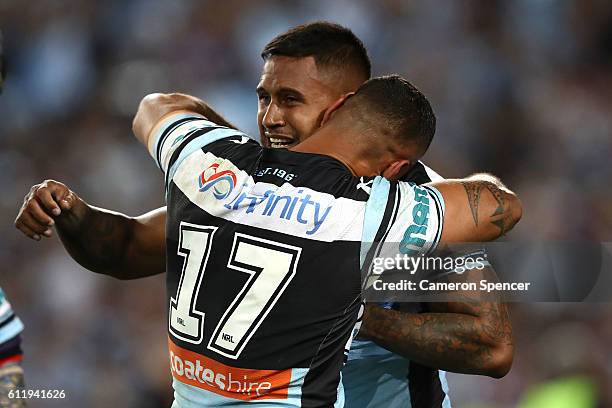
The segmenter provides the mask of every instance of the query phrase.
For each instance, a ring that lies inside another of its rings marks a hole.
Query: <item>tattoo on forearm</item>
[[[106,214],[97,214],[85,230],[82,239],[87,243],[90,252],[98,261],[101,266],[120,261],[123,253],[123,249],[126,233],[122,230],[117,228],[116,221],[113,216]]]
[[[67,231],[60,230],[60,235],[65,243],[68,250],[78,262],[89,269],[101,272],[112,268],[116,268],[124,258],[126,248],[126,244],[131,232],[131,226],[130,221],[114,214],[110,214],[96,211],[88,219],[85,225],[77,230]]]
[[[506,212],[505,201],[502,193],[500,189],[496,186],[492,184],[487,184],[487,188],[491,193],[495,199],[498,204],[497,208],[491,216],[491,223],[495,225],[501,229],[501,234],[504,235],[507,229],[505,221],[506,216]]]
[[[496,209],[491,216],[490,222],[501,229],[501,234],[504,235],[507,229],[506,222],[507,217],[505,203],[501,190],[491,182],[482,181],[482,182],[471,181],[462,183],[466,191],[471,212],[476,226],[478,226],[478,211],[482,189],[485,188],[490,192],[498,204]]]
[[[410,324],[406,324],[406,317],[401,312],[380,314],[368,321],[369,332],[375,334],[374,339],[382,345],[390,347],[400,345],[404,355],[408,355],[413,360],[429,366],[439,367],[465,373],[476,373],[493,362],[492,344],[512,346],[512,330],[505,304],[484,302],[466,304],[470,314],[450,313],[435,313],[409,314]],[[375,333],[382,334],[378,339]]]
[[[482,187],[482,183],[466,182],[462,182],[463,185],[466,191],[468,198],[468,200],[475,225],[478,226],[478,208],[480,200],[480,194]]]

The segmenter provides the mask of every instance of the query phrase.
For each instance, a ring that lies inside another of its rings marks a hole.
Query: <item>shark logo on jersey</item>
[[[203,171],[198,178],[200,192],[204,192],[212,188],[214,197],[219,200],[223,200],[229,196],[235,187],[237,178],[235,173],[230,170],[225,170],[218,172],[219,163],[214,163]]]

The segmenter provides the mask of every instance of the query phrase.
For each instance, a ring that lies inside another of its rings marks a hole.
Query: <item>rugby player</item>
[[[421,187],[411,183],[388,181],[379,174],[395,177],[424,153],[434,133],[435,119],[428,101],[417,89],[398,76],[369,79],[355,93],[342,96],[324,112],[320,127],[306,140],[288,150],[263,148],[243,133],[205,120],[206,105],[196,98],[179,94],[152,94],[143,99],[134,120],[133,131],[164,172],[168,208],[167,239],[169,318],[169,344],[176,406],[242,406],[241,400],[265,400],[272,406],[326,407],[344,405],[340,372],[361,304],[360,255],[363,243],[378,241],[395,246],[397,252],[431,253],[439,243],[494,240],[518,221],[521,210],[519,200],[497,180],[487,176],[437,182]],[[473,203],[464,191],[479,188],[483,193],[477,199],[476,221],[472,217]]]
[[[437,371],[417,364],[460,372],[502,376],[508,369],[512,354],[510,327],[503,305],[492,303],[441,303],[418,307],[417,311],[436,312],[418,314],[368,307],[362,332],[412,361],[407,361],[368,342],[358,342],[359,347],[351,354],[343,376],[349,401],[354,394],[356,402],[348,406],[407,406],[409,400],[413,406],[434,406],[445,399],[443,378]],[[261,80],[257,88],[259,100],[258,119],[262,144],[278,148],[292,146],[311,135],[320,124],[323,112],[343,94],[353,91],[370,76],[370,63],[363,45],[349,30],[329,23],[315,23],[295,28],[277,37],[267,45],[262,54],[265,62]],[[134,218],[88,206],[75,194],[59,183],[46,182],[33,188],[26,200],[16,224],[25,233],[34,238],[51,234],[48,224],[60,209],[70,209],[58,224],[58,231],[71,255],[88,269],[125,279],[151,275],[165,270],[164,242],[165,208]],[[417,161],[403,178],[421,184],[436,174]],[[208,107],[205,114],[214,122],[232,126]],[[42,215],[38,203],[50,203],[48,209],[43,206]]]

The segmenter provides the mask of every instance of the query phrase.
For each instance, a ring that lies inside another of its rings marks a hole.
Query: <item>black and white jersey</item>
[[[343,406],[340,379],[340,370],[356,323],[361,301],[360,269],[367,249],[362,248],[361,242],[376,240],[399,243],[397,251],[427,252],[435,247],[441,234],[444,207],[441,195],[436,189],[400,182],[389,182],[382,178],[355,178],[342,163],[328,156],[262,148],[259,144],[238,131],[222,127],[195,115],[177,113],[164,120],[155,131],[150,151],[165,175],[168,212],[167,225],[167,269],[169,350],[176,406],[239,406],[250,402],[270,406],[322,407]]]

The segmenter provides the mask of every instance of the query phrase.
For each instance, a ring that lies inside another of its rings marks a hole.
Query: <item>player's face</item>
[[[298,58],[282,56],[274,56],[265,62],[260,81],[257,87],[258,103],[258,123],[262,144],[267,147],[280,148],[287,148],[295,145],[307,138],[319,127],[325,110],[342,95],[341,90],[333,86],[328,75],[321,74],[317,68],[313,57]]]

